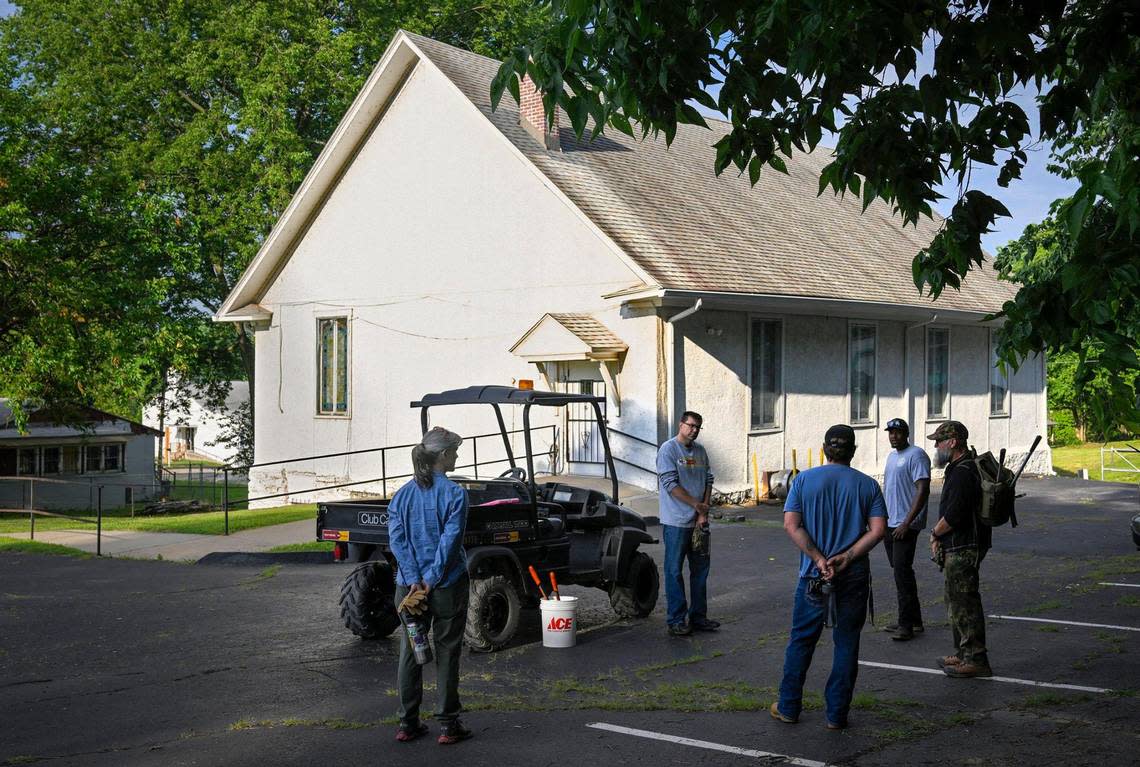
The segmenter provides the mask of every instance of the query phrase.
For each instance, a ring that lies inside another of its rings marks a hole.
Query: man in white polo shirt
[[[893,570],[898,600],[898,622],[885,627],[895,641],[909,641],[924,630],[913,562],[919,533],[925,527],[930,487],[930,458],[922,448],[909,443],[909,425],[902,418],[893,418],[885,425],[893,451],[887,455],[884,484],[884,495],[888,512],[887,531],[884,539],[886,555]]]

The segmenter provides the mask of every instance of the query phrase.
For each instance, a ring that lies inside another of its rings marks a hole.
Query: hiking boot
[[[396,740],[400,742],[411,742],[427,734],[429,730],[427,726],[419,721],[412,723],[400,721],[396,735]]]
[[[693,630],[691,626],[688,622],[684,622],[676,624],[668,624],[667,633],[671,636],[682,637],[691,635]]]
[[[826,721],[825,726],[827,730],[835,731],[842,730],[847,728],[847,723],[835,723],[830,721]]]
[[[943,672],[948,676],[956,678],[992,677],[992,670],[988,664],[983,664],[972,662],[961,662],[955,665],[947,665],[943,667]]]
[[[722,624],[718,621],[707,619],[699,622],[692,622],[691,627],[694,631],[711,632],[718,631],[721,625]]]
[[[956,655],[941,656],[936,660],[937,668],[944,669],[947,667],[953,667],[963,663],[960,657]]]
[[[788,717],[780,712],[778,706],[778,702],[773,702],[769,709],[771,717],[776,720],[788,724],[794,724],[798,722],[798,718]]]
[[[454,744],[473,737],[473,732],[464,726],[457,717],[443,726],[437,742],[442,745],[447,745]]]
[[[915,638],[916,634],[915,630],[909,627],[901,627],[890,637],[895,641],[909,641]]]
[[[898,633],[903,627],[897,623],[893,623],[884,626],[883,630],[888,633]],[[916,634],[924,633],[924,625],[919,625],[911,628],[911,631]]]

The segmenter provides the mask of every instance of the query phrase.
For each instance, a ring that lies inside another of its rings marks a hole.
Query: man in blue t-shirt
[[[885,534],[887,513],[882,493],[876,481],[849,466],[855,451],[855,432],[849,425],[834,425],[825,434],[823,448],[828,464],[801,473],[793,480],[784,507],[784,528],[801,552],[798,585],[795,594],[791,628],[778,700],[770,706],[771,717],[788,724],[797,722],[802,708],[802,689],[815,647],[826,623],[833,627],[834,657],[825,692],[827,729],[845,729],[857,674],[860,633],[866,618],[870,576],[868,553]]]
[[[677,436],[663,443],[659,448],[656,460],[659,496],[659,510],[664,546],[664,563],[667,610],[667,633],[672,636],[688,636],[694,631],[716,631],[721,623],[707,617],[706,586],[711,560],[708,552],[695,549],[692,544],[694,527],[707,527],[713,480],[706,451],[696,440],[703,426],[701,414],[685,410],[680,420]],[[691,603],[686,602],[683,568],[686,559],[689,566]]]
[[[918,536],[925,525],[929,498],[931,461],[925,450],[909,442],[909,425],[902,418],[893,418],[885,425],[893,451],[885,458],[884,493],[888,513],[887,530],[884,540],[885,552],[894,575],[898,604],[898,621],[885,627],[895,641],[909,641],[924,630],[916,579],[913,564]]]

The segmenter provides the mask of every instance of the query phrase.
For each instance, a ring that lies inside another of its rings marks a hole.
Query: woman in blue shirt
[[[461,707],[458,694],[459,662],[467,611],[469,581],[463,539],[468,509],[465,490],[446,477],[446,472],[454,470],[461,436],[440,427],[434,427],[412,451],[414,478],[397,491],[389,506],[389,543],[397,562],[397,586],[395,598],[397,607],[409,592],[424,591],[429,609],[424,617],[434,636],[439,697],[436,715],[441,724],[440,744],[452,744],[471,737],[473,733],[458,720]],[[401,643],[398,678],[401,702],[397,740],[403,742],[414,740],[429,732],[419,715],[423,695],[422,672],[407,641]]]

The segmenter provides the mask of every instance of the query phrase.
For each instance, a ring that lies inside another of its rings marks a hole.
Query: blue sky
[[[970,186],[995,196],[1003,202],[1013,215],[1009,218],[999,219],[996,230],[983,238],[983,245],[992,254],[1006,242],[1019,236],[1026,225],[1044,218],[1053,200],[1070,194],[1075,188],[1074,184],[1051,174],[1045,169],[1050,155],[1046,145],[1029,152],[1029,162],[1020,179],[1004,190],[996,185],[997,168],[976,168]],[[1026,93],[1016,99],[1028,115],[1035,135],[1037,131],[1038,117],[1032,94]],[[941,214],[948,215],[956,198],[956,189],[948,188],[940,191],[948,197],[935,206]],[[10,0],[0,0],[0,17],[14,13],[14,6]]]

